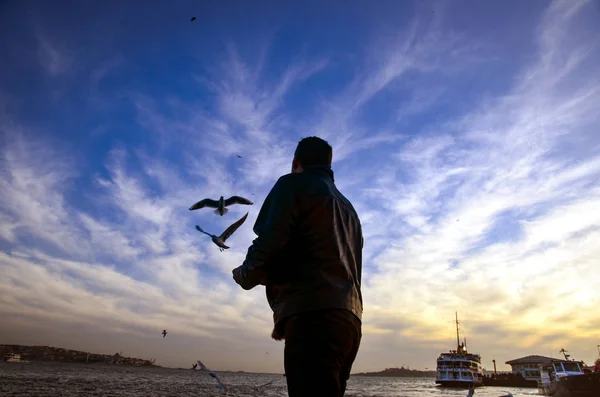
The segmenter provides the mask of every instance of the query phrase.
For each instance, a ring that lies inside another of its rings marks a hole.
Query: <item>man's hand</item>
[[[255,285],[248,285],[246,280],[245,284],[242,279],[242,265],[232,270],[232,276],[235,282],[239,285],[245,290],[249,290],[255,287]],[[261,285],[266,286],[265,281],[261,281],[256,285]]]
[[[232,270],[232,275],[234,280],[237,284],[241,285],[241,268],[239,267],[236,268]]]

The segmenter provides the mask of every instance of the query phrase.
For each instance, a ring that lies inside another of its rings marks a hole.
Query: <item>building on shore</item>
[[[521,375],[524,379],[529,380],[539,380],[541,375],[540,372],[539,365],[551,362],[553,360],[560,360],[555,358],[537,355],[531,355],[527,356],[508,361],[505,363],[511,366],[513,375]]]
[[[513,372],[511,371],[500,371],[488,370],[484,370],[483,372],[484,376],[501,375],[506,375],[513,374]]]

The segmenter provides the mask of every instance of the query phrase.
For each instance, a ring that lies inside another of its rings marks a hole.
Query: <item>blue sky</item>
[[[324,2],[201,3],[180,1],[137,6],[114,2],[3,2],[0,11],[0,52],[6,55],[0,65],[1,198],[0,209],[0,315],[0,339],[5,343],[43,344],[156,358],[159,365],[186,367],[199,358],[213,368],[280,372],[283,368],[283,344],[270,340],[271,314],[262,287],[243,292],[231,279],[231,270],[241,263],[254,236],[252,228],[262,201],[277,178],[289,171],[295,145],[303,136],[318,135],[332,143],[337,186],[356,206],[365,234],[363,273],[364,336],[355,371],[376,370],[394,366],[433,367],[438,353],[453,348],[453,311],[458,310],[471,350],[481,353],[485,366],[528,354],[558,355],[560,347],[591,363],[600,334],[598,285],[600,273],[593,269],[600,254],[600,178],[598,4],[591,1],[457,2]],[[222,219],[209,211],[188,211],[189,206],[202,198],[235,195],[250,197],[255,205],[233,207]],[[231,249],[223,253],[193,226],[197,224],[216,234],[249,210],[248,220],[229,241]]]

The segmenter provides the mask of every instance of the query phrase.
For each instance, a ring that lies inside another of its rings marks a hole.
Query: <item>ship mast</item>
[[[460,348],[459,331],[459,323],[457,315],[457,312],[455,312],[456,320],[455,319],[456,323],[457,341],[457,352],[460,352]]]

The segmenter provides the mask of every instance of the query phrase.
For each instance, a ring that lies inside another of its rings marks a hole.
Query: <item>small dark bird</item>
[[[195,15],[194,17],[191,18],[191,22],[195,21],[196,19]]]
[[[226,240],[244,223],[248,215],[248,212],[244,216],[231,225],[219,236],[213,235],[204,231],[196,224],[196,229],[201,232],[210,236],[212,240],[219,248],[221,252],[225,249],[231,248],[224,244]]]
[[[197,202],[189,208],[190,211],[200,209],[205,207],[216,208],[214,213],[222,216],[228,212],[228,208],[224,208],[233,204],[252,205],[253,202],[245,198],[238,196],[232,196],[225,200],[222,195],[219,200],[213,200],[207,198]]]
[[[196,370],[194,369],[196,369],[198,364],[196,362],[194,365],[193,363],[192,369]]]
[[[238,155],[236,156],[241,159],[242,159],[242,156]]]
[[[166,336],[167,332],[168,331],[164,330],[162,331],[163,337],[164,338]]]

